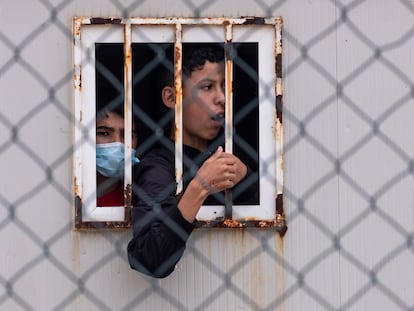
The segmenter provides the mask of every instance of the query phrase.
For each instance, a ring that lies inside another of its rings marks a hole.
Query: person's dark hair
[[[115,113],[123,118],[124,118],[124,106],[123,102],[121,103],[111,103],[104,105],[105,104],[97,105],[96,120],[99,120],[104,117],[108,117],[108,113],[112,112]]]
[[[193,43],[188,43],[183,45],[182,69],[183,75],[183,81],[191,76],[192,72],[196,70],[201,69],[207,61],[214,63],[224,62],[224,48],[222,44],[217,44],[205,43],[201,44]],[[167,86],[174,86],[174,69],[172,63],[168,63],[168,67],[166,64],[163,69],[160,73],[161,77],[160,79],[162,87]]]
[[[210,44],[191,44],[183,46],[183,54],[182,69],[184,77],[190,77],[193,71],[200,69],[204,66],[205,62],[208,61],[214,63],[218,63],[224,61],[224,51],[223,47],[217,44],[212,45]]]

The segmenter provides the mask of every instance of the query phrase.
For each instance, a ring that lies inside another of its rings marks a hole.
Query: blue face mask
[[[125,162],[124,151],[124,144],[120,142],[112,142],[114,143],[98,144],[96,146],[96,168],[98,172],[104,176],[108,177],[117,178],[122,178],[124,174],[124,166]],[[136,157],[134,149],[131,149],[131,155],[132,165],[138,164],[141,161]]]

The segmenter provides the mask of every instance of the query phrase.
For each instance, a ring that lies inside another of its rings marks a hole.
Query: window
[[[226,116],[221,138],[227,152],[234,153],[248,165],[252,173],[243,186],[226,193],[221,204],[203,206],[196,217],[200,227],[275,227],[282,232],[286,230],[283,208],[283,153],[281,61],[282,57],[281,34],[282,18],[211,18],[127,18],[74,18],[75,149],[74,164],[75,228],[115,227],[130,227],[130,213],[133,205],[132,180],[135,133],[137,138],[136,153],[140,158],[170,129],[173,121],[176,128],[175,140],[177,195],[183,189],[182,138],[182,97],[177,98],[174,117],[162,104],[158,96],[160,90],[157,82],[168,70],[174,79],[177,95],[181,90],[181,63],[185,47],[192,44],[213,44],[222,46],[225,53],[226,86]],[[99,206],[97,198],[100,186],[97,177],[96,155],[98,135],[101,127],[97,124],[103,104],[112,107],[121,106],[125,160],[122,182],[123,203],[118,206]],[[256,195],[243,198],[245,187],[253,189]]]

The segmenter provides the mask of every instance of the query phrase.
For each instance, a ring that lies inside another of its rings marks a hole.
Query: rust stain
[[[284,210],[283,205],[283,194],[277,195],[275,204],[276,208],[276,216],[274,220],[264,220],[253,218],[246,219],[242,220],[236,220],[228,218],[221,217],[214,220],[205,220],[196,222],[196,228],[232,228],[236,229],[257,228],[265,229],[272,228],[276,230],[282,239],[285,235],[288,228],[286,223]]]
[[[82,202],[81,198],[77,195],[75,195],[74,206],[74,224],[75,228],[79,228],[82,224]]]
[[[175,85],[176,91],[180,91],[181,92],[182,85],[181,80],[181,75],[182,71],[181,66],[181,61],[179,65],[177,64],[177,60],[181,60],[182,58],[182,50],[181,46],[176,46],[175,49],[175,56],[176,64],[175,68],[176,72],[175,77]],[[177,95],[181,95],[181,93],[176,95],[179,96]]]
[[[81,19],[77,17],[74,17],[73,20],[73,29],[74,37],[75,37],[79,38],[81,34]]]
[[[105,18],[97,17],[93,17],[90,19],[90,23],[93,24],[120,24],[122,23],[122,19],[120,18]]]
[[[131,215],[131,208],[125,208],[125,221],[119,222],[110,221],[104,222],[84,222],[82,219],[82,208],[83,204],[80,196],[76,194],[76,190],[75,189],[74,208],[74,230],[80,230],[91,231],[96,230],[107,229],[122,230],[130,228],[132,224]],[[126,191],[132,193],[130,185]]]
[[[75,64],[74,67],[73,80],[73,84],[74,90],[79,92],[80,95],[82,88],[82,82],[81,69],[81,65],[79,64]]]
[[[278,121],[281,124],[283,124],[282,112],[283,110],[283,103],[282,96],[280,95],[278,96],[276,96],[276,117]]]
[[[74,75],[73,73],[74,86],[75,90],[80,90],[81,88],[81,63],[80,59],[77,59],[80,57],[79,52],[80,47],[81,31],[81,19],[76,17],[73,20],[73,32],[74,36],[73,36],[74,58]]]
[[[255,228],[266,229],[270,229],[270,228],[274,229],[278,232],[280,237],[283,238],[286,233],[288,228],[286,224],[285,217],[281,215],[277,215],[275,220],[234,220],[227,218],[223,220],[222,219],[216,220],[203,221],[199,221],[195,224],[197,228],[212,228],[212,227],[216,228],[239,229]]]
[[[277,118],[281,124],[282,122],[282,110],[283,106],[282,95],[283,91],[282,78],[282,40],[281,36],[282,30],[281,28],[282,24],[282,20],[280,17],[276,19],[275,32],[275,44],[274,48],[275,58],[275,66],[276,84],[275,86],[276,100]]]
[[[282,17],[264,17],[248,16],[236,18],[226,17],[191,18],[175,17],[165,17],[160,18],[148,17],[132,17],[128,18],[110,17],[75,17],[80,20],[82,24],[93,24],[97,25],[102,24],[120,24],[129,23],[137,25],[171,25],[175,24],[194,25],[235,25],[282,25],[283,21]]]
[[[234,228],[243,227],[243,226],[242,222],[236,220],[230,219],[229,220],[228,218],[223,221],[223,226],[225,227],[229,227]]]
[[[227,96],[226,101],[226,120],[227,124],[231,124],[232,118],[232,99],[233,89],[232,72],[233,64],[232,60],[227,60],[226,63],[227,70],[226,71],[226,78],[225,76],[226,82],[226,92]]]
[[[182,49],[181,45],[177,45],[176,47],[175,45],[175,56],[174,54],[175,60],[175,78],[174,82],[176,94],[175,93],[176,99],[176,104],[178,109],[181,110],[181,103],[180,103],[182,95],[182,81],[181,77],[182,73],[182,67],[181,69],[182,64],[181,59],[182,61]],[[176,130],[177,132],[178,128],[178,124],[176,124]],[[178,133],[176,132],[176,136]]]
[[[80,191],[79,186],[77,181],[77,177],[75,175],[74,179],[73,184],[74,182],[74,191],[75,197],[79,197],[80,195]]]
[[[131,223],[132,217],[131,213],[132,203],[132,188],[130,184],[127,184],[124,190],[124,201],[125,207],[124,222],[129,223]]]
[[[121,222],[107,221],[105,222],[82,222],[75,226],[75,229],[81,231],[87,231],[106,230],[120,230],[118,231],[125,230],[131,228],[131,222]]]
[[[124,93],[125,120],[128,125],[126,129],[127,130],[126,134],[129,136],[125,140],[127,147],[131,147],[131,139],[130,141],[131,133],[131,126],[130,122],[132,113],[131,109],[132,96],[131,91],[132,81],[132,56],[131,39],[132,41],[131,34],[131,28],[130,24],[125,24],[123,33],[124,37],[124,85],[125,95]],[[131,181],[127,180],[127,183]]]
[[[278,16],[277,18],[276,16],[276,23],[282,25],[283,25],[283,20],[282,16]]]
[[[283,92],[282,75],[283,77],[282,54],[283,51],[282,46],[282,27],[283,21],[281,17],[275,19],[275,44],[274,48],[275,58],[275,73],[276,79],[275,83],[276,107],[275,130],[275,137],[278,148],[277,161],[276,165],[278,165],[278,172],[280,172],[277,177],[279,179],[280,188],[277,186],[276,190],[278,194],[276,198],[276,218],[275,220],[277,224],[281,229],[280,233],[282,238],[285,234],[287,229],[283,205],[283,194],[278,193],[283,191],[283,175],[284,170],[283,153],[283,95],[282,97]]]
[[[125,67],[130,66],[131,66],[132,62],[132,48],[131,50],[130,45],[131,39],[130,34],[127,30],[125,31],[124,32],[124,42],[125,44],[126,42],[124,51],[125,63]]]
[[[282,54],[276,54],[276,58],[275,67],[276,77],[281,78],[282,78]]]
[[[247,25],[262,25],[266,24],[265,18],[261,17],[245,17],[246,21],[242,24]]]
[[[220,221],[215,220],[209,221],[200,221],[196,223],[196,228],[210,228],[212,227],[217,228],[240,229],[253,228],[268,229],[273,228],[279,233],[280,237],[284,237],[287,231],[287,226],[284,219],[281,215],[278,215],[276,219],[267,221],[268,220],[234,220],[228,219]]]
[[[183,180],[182,176],[183,172],[182,165],[182,137],[181,133],[182,115],[182,29],[181,24],[177,24],[175,28],[175,44],[174,51],[175,73],[174,77],[175,95],[175,112],[174,129],[176,149],[175,160],[175,174],[177,185],[176,194],[180,194],[183,189]]]
[[[76,195],[75,200],[75,204],[74,227],[75,230],[83,230],[87,231],[102,230],[112,229],[117,230],[123,230],[131,228],[131,217],[125,218],[125,221],[119,222],[110,221],[102,222],[86,222],[82,221],[82,201],[80,197]],[[128,210],[129,214],[130,214],[131,209],[125,209],[127,211]]]
[[[81,91],[82,87],[82,83],[81,76],[78,72],[78,71],[80,72],[81,70],[80,65],[75,65],[73,78],[74,80],[74,89],[77,90]]]

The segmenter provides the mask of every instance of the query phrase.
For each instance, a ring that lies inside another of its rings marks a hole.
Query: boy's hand
[[[231,188],[238,183],[244,178],[247,172],[247,166],[242,163],[237,157],[231,154],[223,152],[222,147],[219,147],[215,153],[208,159],[207,159],[199,169],[197,173],[188,186],[178,204],[178,208],[185,219],[189,222],[193,222],[200,207],[203,203],[207,196],[213,193],[218,192]]]
[[[222,147],[219,147],[213,155],[203,163],[196,175],[195,180],[201,184],[210,194],[228,189],[234,187],[243,178],[244,178],[247,172],[247,167],[235,156],[231,154],[223,152]]]

